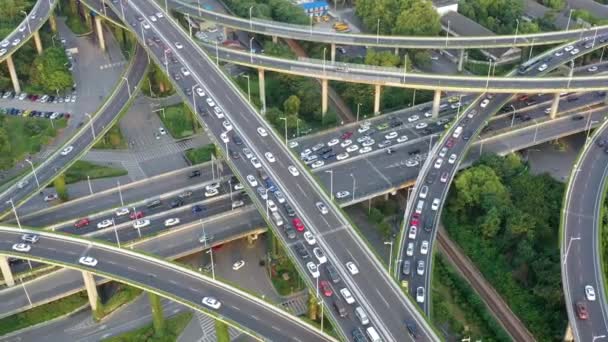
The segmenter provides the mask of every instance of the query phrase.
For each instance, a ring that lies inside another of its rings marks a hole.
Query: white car
[[[548,67],[548,65],[544,63],[540,65],[537,69],[537,70],[541,72],[546,70]]]
[[[313,169],[318,168],[324,165],[324,161],[318,160],[311,164],[311,166]]]
[[[167,133],[167,131],[162,127],[159,128],[159,133],[162,135],[166,135]]]
[[[450,164],[454,164],[457,159],[457,155],[455,154],[451,154],[448,160],[449,165]]]
[[[288,166],[288,171],[294,176],[299,176],[299,172],[295,166],[291,165]]]
[[[441,158],[445,157],[448,151],[448,148],[447,147],[443,147],[439,152],[438,154]]]
[[[244,189],[244,185],[243,185],[239,183],[235,184],[233,188],[234,188],[235,191],[243,190]]]
[[[348,191],[340,191],[336,193],[336,197],[339,199],[341,199],[349,196],[350,194],[350,192]]]
[[[161,13],[163,12],[158,12],[155,14],[157,18],[162,18],[165,16]]]
[[[13,40],[12,45],[14,46],[18,45],[21,41],[19,38],[17,38]]]
[[[218,189],[209,189],[205,191],[204,195],[206,198],[215,196],[219,194],[219,193]]]
[[[176,42],[174,43],[176,48],[178,49],[182,49],[183,47],[183,46],[180,42]]]
[[[10,45],[10,42],[7,40],[2,40],[4,41],[0,42],[0,46],[4,48]]]
[[[283,193],[282,192],[277,190],[277,191],[274,192],[274,195],[277,200],[280,204],[282,204],[286,202],[286,200]]]
[[[362,146],[364,147],[368,147],[373,145],[375,144],[375,140],[371,139],[369,139],[362,142]]]
[[[443,159],[441,158],[437,158],[437,159],[434,164],[434,168],[437,169],[441,168],[443,161]]]
[[[575,55],[579,53],[580,51],[580,50],[576,48],[571,51],[570,52],[571,55]]]
[[[215,107],[215,101],[214,103],[213,99],[209,98],[206,99],[207,104],[211,107]]]
[[[118,217],[123,216],[129,214],[130,211],[128,207],[127,209],[126,207],[124,208],[120,208],[115,211],[115,215]]]
[[[263,137],[266,137],[268,135],[267,131],[263,128],[262,127],[258,127],[257,130],[258,134]]]
[[[585,295],[588,301],[594,301],[596,300],[596,296],[594,288],[590,285],[586,285],[585,288]]]
[[[220,182],[214,182],[209,184],[208,183],[205,187],[205,190],[218,189],[219,189],[220,185],[221,185]]]
[[[319,264],[323,264],[327,262],[327,258],[324,254],[320,247],[317,247],[313,248],[313,253],[319,262]]]
[[[414,240],[416,239],[417,231],[417,227],[415,226],[410,226],[409,235],[408,233],[408,238]]]
[[[406,167],[414,167],[418,165],[419,165],[419,161],[418,161],[414,159],[409,159],[407,160],[406,161]]]
[[[595,72],[599,69],[598,68],[597,66],[592,66],[588,68],[587,71],[590,72]]]
[[[20,189],[24,188],[25,186],[29,184],[28,180],[23,180],[17,183],[17,187]]]
[[[242,149],[243,153],[247,159],[251,159],[254,155],[249,148],[244,148]]]
[[[150,29],[150,24],[146,22],[143,22],[142,24],[143,28],[147,30],[148,29]]]
[[[263,155],[265,155],[265,157],[269,162],[274,163],[276,160],[274,156],[271,152],[267,152]]]
[[[112,225],[113,221],[109,219],[106,219],[98,223],[97,224],[97,228],[102,229],[102,228],[106,228]]]
[[[22,243],[17,243],[12,246],[12,249],[18,252],[26,253],[30,251],[31,250],[31,246],[30,244]]]
[[[568,52],[574,49],[574,46],[572,45],[570,45],[566,47],[563,49],[567,52]]]
[[[341,291],[340,292],[345,301],[349,304],[351,304],[355,303],[355,299],[347,288],[343,288],[339,290]]]
[[[426,255],[428,254],[429,246],[429,242],[427,240],[423,240],[420,248],[420,252],[422,255]]]
[[[425,291],[424,287],[418,287],[416,293],[416,301],[419,303],[424,303],[425,297]]]
[[[352,140],[348,139],[346,140],[345,140],[339,145],[344,148],[345,148],[351,145],[352,144]]]
[[[421,123],[417,123],[415,127],[417,129],[423,129],[429,126],[428,125],[428,124],[424,122],[419,122]]]
[[[253,157],[250,159],[253,166],[257,169],[262,167],[261,163],[260,162],[257,158],[258,157]]]
[[[417,274],[422,276],[423,274],[424,276],[425,268],[425,264],[424,260],[419,260],[417,266]]]
[[[84,256],[80,258],[79,259],[79,263],[83,265],[91,267],[95,267],[98,263],[98,260],[90,256]]]
[[[488,100],[490,99],[485,99],[480,103],[480,107],[482,108],[486,108],[490,101]]]
[[[320,273],[317,266],[314,262],[308,262],[306,265],[313,278],[317,279],[320,275]]]
[[[414,115],[407,118],[408,122],[414,122],[420,119],[419,115]]]
[[[434,198],[432,203],[431,208],[433,211],[437,211],[439,209],[440,203],[440,199],[438,198]]]
[[[398,133],[394,131],[392,132],[391,132],[385,135],[385,139],[390,140],[398,137]]]
[[[7,50],[8,49],[2,48],[4,49],[0,49],[0,56],[2,56],[6,54]]]
[[[61,155],[65,156],[67,155],[73,150],[73,146],[71,145],[66,147],[61,151]]]
[[[150,224],[150,220],[148,219],[142,219],[138,220],[133,223],[133,227],[137,229],[143,228],[149,226]]]
[[[229,138],[227,134],[227,132],[222,132],[220,135],[221,140],[226,144],[229,143]]]
[[[326,205],[322,202],[316,202],[315,204],[317,208],[322,214],[326,214],[328,213],[328,209]]]
[[[278,207],[277,206],[274,202],[273,200],[269,199],[266,201],[267,205],[267,206],[270,211],[270,212],[274,212],[278,211]]]
[[[359,129],[358,128],[358,133],[363,133],[369,130],[370,129],[369,125],[361,125]]]
[[[154,15],[150,15],[149,17],[152,22],[156,22],[157,20],[157,19]]]
[[[290,148],[294,148],[300,145],[299,144],[297,141],[290,141],[289,140],[288,145]]]
[[[361,148],[359,151],[360,154],[364,154],[369,152],[372,151],[372,147],[371,146],[368,146]]]
[[[244,260],[240,260],[233,263],[232,268],[235,271],[240,269],[245,265],[245,261]]]
[[[338,154],[336,157],[337,160],[342,160],[346,159],[350,156],[348,152],[345,152]]]
[[[219,107],[214,107],[214,112],[217,118],[219,119],[223,119],[224,117],[224,115],[221,108]]]
[[[312,150],[309,148],[306,149],[300,153],[300,157],[302,158],[306,157],[312,153]]]
[[[409,242],[407,246],[406,253],[407,256],[413,256],[414,250],[414,244],[413,242]]]
[[[180,223],[180,219],[178,218],[170,218],[164,221],[164,223],[165,227],[169,227],[177,225]]]
[[[305,240],[309,245],[313,245],[316,244],[316,240],[313,234],[309,231],[305,231],[303,234],[303,236]]]
[[[215,298],[213,297],[204,297],[202,300],[202,304],[206,306],[216,310],[220,308],[222,303]]]
[[[231,123],[227,120],[224,120],[222,124],[222,125],[226,131],[229,131],[233,129],[233,127]]]
[[[247,177],[246,178],[251,187],[256,187],[258,186],[258,182],[257,181],[253,175],[247,175]]]
[[[358,150],[359,148],[359,146],[355,144],[356,145],[351,145],[346,148],[346,151],[349,152],[353,152]]]
[[[26,27],[27,26],[23,25],[18,28],[19,32],[23,32],[26,28]]]
[[[335,138],[331,140],[327,143],[327,146],[333,146],[339,143],[339,139]]]
[[[555,51],[554,56],[555,56],[559,57],[563,55],[565,53],[561,50],[556,52]]]
[[[408,139],[408,137],[404,135],[402,136],[400,136],[397,140],[398,143],[406,142]]]
[[[355,275],[359,273],[358,267],[357,266],[354,262],[350,261],[345,264],[345,265],[351,274],[351,275]]]

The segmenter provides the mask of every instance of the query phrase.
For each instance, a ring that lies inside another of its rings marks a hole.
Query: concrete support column
[[[322,113],[323,117],[327,112],[328,108],[328,79],[322,79]]]
[[[398,56],[399,54],[399,48],[397,47],[395,47],[394,52],[394,54]]]
[[[88,28],[92,28],[91,14],[89,10],[86,9],[88,8],[83,8],[84,16],[85,20],[85,24],[86,22]]]
[[[433,118],[437,118],[438,117],[440,104],[441,98],[441,90],[435,90],[433,101],[432,110],[432,116]]]
[[[38,54],[42,54],[43,48],[42,50],[42,45],[39,33],[39,31],[35,31],[33,35],[35,46],[38,53]]]
[[[82,271],[82,273],[89,301],[92,311],[96,311],[99,301],[99,297],[95,281],[92,274],[86,271]]]
[[[12,55],[9,55],[6,59],[7,64],[9,72],[13,86],[15,93],[18,94],[21,92],[19,81],[16,72],[14,64],[12,57]]]
[[[462,72],[464,67],[465,53],[465,49],[461,49],[463,50],[460,50],[458,62],[458,66],[457,68],[458,72]]]
[[[153,293],[149,292],[148,293],[151,309],[152,311],[153,325],[156,335],[162,335],[165,329],[165,321],[161,302],[159,296]]]
[[[263,115],[266,111],[266,107],[265,88],[265,73],[264,69],[259,69],[258,72],[258,80],[259,88],[260,100],[262,108],[261,110]]]
[[[608,104],[608,91],[607,91],[605,96],[604,99],[604,104]]]
[[[560,93],[556,93],[555,92],[554,97],[551,107],[550,116],[551,119],[555,119],[558,111],[560,97]]]
[[[384,199],[385,201],[389,200],[389,193],[385,193],[384,195]]]
[[[229,35],[228,37],[229,31],[228,29],[225,25],[223,28],[223,33],[226,40],[229,40]]]
[[[53,33],[57,32],[57,29],[56,18],[54,14],[51,14],[49,17],[49,21],[50,27]]]
[[[7,286],[10,287],[14,286],[15,282],[14,281],[13,275],[8,261],[8,257],[4,256],[0,256],[0,269],[2,273],[3,279],[4,279]]]
[[[106,49],[102,24],[102,19],[99,15],[95,17],[95,22],[98,39],[100,46],[100,47],[104,52]]]
[[[331,61],[334,62],[335,62],[336,50],[336,46],[333,42],[331,45],[330,53],[331,57]]]
[[[258,234],[251,234],[247,236],[247,240],[249,245],[253,245],[257,240],[258,238]]]
[[[378,85],[375,85],[374,104],[374,115],[376,115],[380,113],[380,107],[381,89],[381,85],[377,84]]]
[[[278,41],[278,37],[273,35],[272,37],[272,41],[275,45]]]

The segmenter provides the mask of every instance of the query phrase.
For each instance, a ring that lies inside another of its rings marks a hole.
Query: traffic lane
[[[258,302],[234,292],[223,285],[215,283],[163,265],[135,256],[128,255],[109,249],[88,245],[84,242],[79,243],[69,242],[57,238],[43,237],[39,243],[29,253],[34,256],[70,264],[76,264],[80,256],[91,256],[100,261],[94,269],[140,284],[145,284],[165,293],[174,295],[198,307],[202,307],[201,300],[204,296],[213,296],[222,302],[222,307],[215,312],[230,319],[247,328],[273,340],[290,341],[327,340],[321,335],[316,333],[316,329],[304,327],[293,316],[266,308]],[[0,238],[4,239],[0,244],[2,250],[9,251],[14,240],[18,239],[19,234],[2,232]],[[254,311],[256,316],[252,315]]]
[[[82,217],[105,210],[116,208],[121,206],[121,197],[126,204],[142,200],[149,197],[153,194],[161,194],[170,192],[179,189],[197,185],[208,180],[212,179],[211,167],[208,164],[203,167],[194,169],[201,171],[201,177],[187,177],[193,169],[189,168],[165,175],[150,178],[146,181],[135,184],[121,184],[121,189],[119,194],[118,186],[113,190],[91,195],[66,202],[41,211],[23,214],[20,209],[20,219],[23,224],[31,226],[46,226],[71,219],[77,217]]]
[[[56,153],[37,167],[36,175],[42,184],[54,178],[63,165],[74,158],[90,145],[93,139],[91,130],[85,124],[80,131],[80,134],[72,143],[74,150],[66,156]],[[93,120],[94,130],[100,132],[120,111],[128,99],[128,91],[124,83],[117,92],[110,103],[100,112],[94,116]],[[10,188],[1,195],[0,204],[0,212],[6,213],[10,208],[10,204],[6,202],[11,199],[17,204],[33,192],[38,191],[34,177],[29,175],[23,178],[30,182],[20,189],[15,185]],[[138,47],[135,53],[134,64],[126,76],[132,84],[139,83],[147,67],[147,61],[143,49]]]
[[[43,303],[59,296],[77,292],[84,288],[81,272],[68,269],[60,269],[44,276],[33,279],[25,283],[29,295],[33,303]],[[136,244],[137,249],[156,254],[162,257],[171,258],[194,249],[193,245],[197,245],[201,230],[194,226],[169,234],[154,237]],[[248,230],[257,226],[261,218],[255,210],[248,208],[234,215],[213,218],[209,221],[205,221],[205,229],[207,233],[217,236],[217,241]],[[29,302],[21,285],[0,290],[0,317],[8,313],[29,307]],[[97,278],[98,283],[102,278]]]

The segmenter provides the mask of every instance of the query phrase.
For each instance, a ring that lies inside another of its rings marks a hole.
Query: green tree
[[[15,22],[22,16],[21,11],[26,11],[31,5],[30,1],[18,0],[2,0],[0,3],[0,18],[3,18],[3,20],[9,20]]]
[[[0,128],[0,154],[5,155],[9,155],[11,152],[12,148],[10,139],[5,129],[1,127]]]
[[[317,321],[318,311],[318,306],[317,299],[313,293],[309,291],[308,306],[308,318],[313,321]]]
[[[439,16],[433,8],[431,1],[421,0],[358,0],[356,3],[356,12],[358,16],[362,18],[364,25],[371,31],[378,31],[382,34],[409,35],[435,35],[441,30]]]
[[[64,202],[68,200],[69,198],[68,190],[66,184],[65,177],[66,176],[62,174],[54,179],[53,184],[53,185],[58,196],[60,200]]]
[[[292,95],[285,100],[283,105],[284,111],[285,114],[292,115],[298,115],[300,109],[300,105],[301,103],[299,97],[295,95]]]
[[[402,62],[401,58],[390,51],[382,51],[378,52],[373,49],[368,49],[365,58],[365,64],[372,65],[390,67],[395,67]]]
[[[230,338],[227,324],[221,321],[216,319],[215,322],[215,326],[216,332],[217,342],[230,342]]]
[[[29,74],[32,87],[36,87],[42,91],[47,92],[63,91],[71,88],[74,82],[72,76],[67,67],[69,63],[68,59],[63,49],[50,47],[43,51],[43,53],[35,58],[31,67]]]
[[[437,35],[441,30],[440,18],[439,15],[433,7],[431,1],[412,1],[411,7],[401,12],[397,17],[392,33],[396,35],[429,36]]]
[[[555,10],[559,10],[558,11],[563,9],[565,5],[565,0],[542,0],[542,3],[546,6]]]
[[[492,31],[499,34],[507,34],[514,33],[517,21],[523,15],[524,7],[523,0],[463,0],[459,2],[459,12],[464,15]]]

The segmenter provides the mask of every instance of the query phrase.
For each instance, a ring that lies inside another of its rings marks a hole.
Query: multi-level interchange
[[[606,129],[605,110],[608,81],[603,63],[592,73],[571,67],[569,76],[543,76],[577,58],[608,45],[608,26],[543,33],[485,37],[406,37],[337,33],[301,26],[235,17],[182,1],[86,0],[94,19],[101,48],[105,49],[102,17],[130,30],[139,43],[122,79],[100,109],[64,145],[0,193],[0,212],[7,223],[0,227],[0,266],[7,288],[0,291],[2,317],[86,289],[93,309],[99,301],[95,283],[115,280],[138,287],[223,320],[260,339],[276,341],[353,340],[351,332],[362,326],[352,306],[336,310],[335,297],[319,296],[337,338],[285,311],[236,287],[163,259],[172,259],[203,249],[193,223],[185,229],[155,236],[155,243],[128,241],[138,238],[134,230],[74,229],[72,219],[89,215],[92,225],[102,224],[102,218],[127,202],[142,200],[124,189],[119,198],[111,191],[64,204],[61,210],[48,209],[13,220],[18,207],[37,194],[87,152],[129,106],[151,60],[161,67],[222,154],[228,157],[233,149],[247,148],[254,158],[226,158],[222,181],[230,179],[230,201],[225,190],[210,203],[202,197],[209,215],[230,211],[233,193],[246,193],[249,197],[232,217],[204,221],[216,242],[260,234],[270,228],[288,253],[310,289],[317,289],[319,279],[326,279],[325,263],[332,265],[346,301],[354,300],[369,319],[364,329],[372,327],[382,341],[441,340],[428,318],[434,246],[444,202],[457,170],[477,159],[484,151],[503,154],[599,126],[587,142],[571,173],[563,208],[561,245],[563,286],[570,325],[575,341],[590,341],[608,336],[608,320],[600,253],[600,220],[608,163],[608,155],[594,149]],[[356,141],[370,129],[355,123],[286,143],[219,67],[220,60],[259,70],[261,112],[266,109],[264,76],[267,71],[317,78],[321,81],[323,114],[328,110],[328,82],[334,80],[369,84],[375,87],[374,113],[379,113],[382,86],[434,90],[433,105],[418,105],[399,113],[368,119],[375,126],[386,124],[404,131],[390,138],[390,146],[361,154],[342,141]],[[505,77],[446,76],[396,68],[383,68],[335,62],[336,45],[371,46],[395,49],[466,49],[544,45],[555,46],[533,57]],[[167,10],[210,21],[231,29],[269,36],[330,44],[330,60],[301,59],[290,60],[198,42],[192,39]],[[377,256],[341,208],[407,187],[412,186],[390,269]],[[11,43],[1,50],[0,61],[6,61],[15,93],[21,92],[12,54],[33,35],[38,51],[43,50],[38,31],[47,19],[56,27],[53,11],[59,0],[40,0],[25,19],[26,30],[16,30],[5,39]],[[18,270],[7,261],[11,256],[59,266],[43,277],[28,281],[29,292],[16,285],[12,273]],[[208,169],[205,184],[185,179],[194,168],[187,168],[174,180],[161,175],[147,191],[147,198],[173,191],[200,190],[212,183]],[[338,159],[303,163],[307,148],[333,140]],[[546,108],[522,108],[500,111],[518,93],[542,93],[537,100],[547,104]],[[294,218],[313,235],[314,243],[297,243],[283,230],[284,221]],[[268,189],[258,190],[267,177],[291,207],[268,208]],[[586,285],[594,286],[596,299],[587,303],[588,320],[577,320],[576,306]],[[405,249],[410,241],[426,241],[429,252],[416,256],[417,265],[411,265]],[[452,112],[441,93],[448,91],[466,93]],[[18,251],[13,247],[25,233],[38,235],[38,242]],[[526,111],[528,125],[513,125],[517,113]],[[514,340],[529,340],[532,336],[516,331],[507,331]],[[160,209],[146,214],[163,221],[169,216]],[[403,271],[406,264],[421,270],[415,278]],[[423,118],[417,124],[401,120],[414,113]],[[155,254],[157,258],[125,247],[125,243]],[[117,218],[112,224],[129,226],[129,219]],[[571,110],[584,106],[581,121]],[[32,230],[26,226],[47,227],[53,231]],[[411,159],[412,148],[425,158]],[[408,165],[390,172],[388,165]],[[98,216],[84,210],[95,205]],[[175,79],[185,69],[190,75]],[[402,280],[408,281],[408,291],[404,291]],[[221,303],[202,300],[211,296]],[[433,124],[441,114],[442,123]],[[232,189],[237,182],[245,187]],[[442,125],[452,119],[446,130]]]

